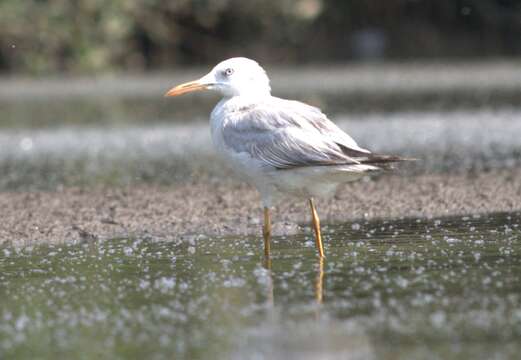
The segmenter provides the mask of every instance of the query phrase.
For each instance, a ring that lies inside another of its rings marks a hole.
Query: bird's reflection
[[[317,321],[320,320],[321,306],[324,299],[323,295],[324,281],[324,258],[320,256],[318,260],[317,273],[315,279],[315,299],[316,303],[315,312],[315,318]]]
[[[324,258],[320,256],[317,260],[317,271],[316,275],[314,279],[314,287],[315,301],[317,305],[322,305],[324,298]],[[268,278],[266,298],[267,303],[271,308],[274,304],[274,285],[272,267],[272,262],[270,257],[266,257],[263,262],[263,267],[267,270]],[[317,307],[317,316],[319,311],[319,307]]]
[[[267,257],[265,257],[263,264],[264,268],[266,269],[268,273],[267,294],[267,304],[269,307],[273,307],[274,303],[274,291],[273,282],[272,267],[272,263],[271,258]]]
[[[320,306],[323,302],[323,298],[324,276],[324,258],[319,256],[318,261],[318,266],[316,278],[315,283],[315,293],[316,303]]]

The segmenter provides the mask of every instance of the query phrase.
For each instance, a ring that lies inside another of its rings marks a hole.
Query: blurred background
[[[264,63],[283,64],[314,64],[377,60],[436,59],[450,59],[465,60],[517,56],[521,54],[521,3],[516,0],[394,0],[384,1],[306,0],[254,1],[226,0],[180,0],[176,1],[144,0],[129,1],[75,0],[5,0],[0,3],[0,71],[7,74],[91,73],[102,71],[130,71],[167,70],[175,67],[212,64],[221,59],[239,55],[252,57]]]
[[[305,101],[319,107],[364,145],[378,151],[391,151],[425,159],[421,171],[462,171],[517,166],[521,150],[518,145],[521,90],[521,1],[511,0],[391,0],[385,1],[307,0],[251,1],[229,0],[129,1],[75,0],[4,0],[0,2],[0,166],[0,189],[53,188],[60,185],[157,183],[165,184],[194,178],[194,174],[218,175],[221,167],[215,165],[206,122],[217,96],[200,94],[164,100],[163,93],[175,84],[200,77],[219,61],[232,56],[252,57],[261,63],[271,76],[274,95]]]
[[[521,351],[521,64],[521,0],[0,0],[0,359],[122,359],[126,358],[179,359],[518,359]],[[317,261],[304,202],[285,203],[274,212],[274,258],[261,264],[261,205],[252,189],[235,181],[214,154],[207,119],[219,96],[202,92],[175,98],[162,97],[174,85],[201,77],[218,62],[235,55],[257,59],[270,76],[274,95],[316,105],[366,149],[419,159],[398,169],[340,188],[334,201],[319,201],[328,260]]]

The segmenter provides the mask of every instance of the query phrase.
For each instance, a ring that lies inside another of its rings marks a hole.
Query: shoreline
[[[473,62],[452,60],[391,62],[385,63],[365,63],[350,62],[326,64],[291,66],[264,65],[271,77],[274,90],[286,94],[304,93],[353,94],[372,94],[391,95],[397,92],[415,95],[419,93],[439,93],[462,92],[470,89],[491,92],[500,90],[518,93],[521,89],[521,75],[518,70],[519,62],[514,59],[503,59],[499,58]],[[89,97],[95,99],[110,97],[155,97],[160,96],[173,85],[197,78],[209,71],[210,66],[185,67],[174,70],[133,73],[110,73],[38,77],[0,75],[0,101],[13,101],[21,99],[45,100],[54,99],[62,100]]]
[[[521,102],[521,75],[518,62],[513,60],[490,60],[470,63],[454,61],[357,64],[351,63],[296,67],[267,67],[274,95],[306,102],[319,107],[331,115],[346,113],[356,114],[396,112],[414,110],[494,109],[514,107]],[[66,125],[80,125],[109,124],[120,127],[129,124],[170,123],[185,123],[187,119],[207,120],[207,114],[219,100],[216,94],[180,98],[170,102],[162,96],[173,85],[197,78],[209,70],[205,68],[186,68],[174,72],[133,74],[129,73],[37,78],[23,77],[0,77],[0,103],[4,115],[0,121],[0,128],[8,129],[49,128]],[[205,109],[202,113],[193,109]]]
[[[158,240],[181,242],[200,236],[231,236],[260,235],[261,221],[261,205],[256,191],[248,185],[231,181],[225,183],[209,180],[202,180],[178,186],[148,186],[144,185],[116,188],[66,188],[56,191],[18,191],[0,192],[0,243],[15,246],[99,240],[121,237],[140,237]],[[380,177],[341,186],[333,200],[318,200],[317,205],[323,225],[360,219],[366,220],[379,218],[428,217],[474,214],[521,210],[521,167],[497,171],[461,174],[426,174],[406,177],[402,174],[386,174]],[[309,218],[308,208],[303,200],[284,203],[273,211],[274,236],[302,233],[302,225],[307,226]]]

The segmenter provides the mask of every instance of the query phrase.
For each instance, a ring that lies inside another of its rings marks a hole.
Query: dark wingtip
[[[412,161],[416,161],[419,159],[412,158],[408,158],[392,155],[391,155],[370,154],[367,160],[361,162],[364,164],[377,164],[390,163],[399,162]]]

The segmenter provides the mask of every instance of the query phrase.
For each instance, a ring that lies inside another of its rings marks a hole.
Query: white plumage
[[[217,151],[235,172],[254,185],[260,193],[265,211],[265,220],[264,231],[266,255],[269,255],[269,237],[271,233],[271,223],[268,209],[285,195],[292,195],[310,198],[319,254],[323,256],[322,244],[318,219],[312,197],[332,195],[339,184],[360,178],[364,173],[377,170],[389,163],[404,160],[394,156],[376,155],[358,145],[355,140],[330,121],[318,108],[296,101],[287,100],[272,96],[268,78],[264,70],[253,60],[245,58],[231,58],[220,63],[201,79],[180,85],[170,90],[166,96],[174,96],[193,91],[207,89],[219,92],[223,97],[212,112],[210,118],[212,138]]]
[[[212,138],[217,150],[234,170],[256,186],[260,193],[265,207],[270,207],[285,194],[311,197],[329,195],[339,183],[357,179],[365,171],[378,169],[374,166],[361,164],[357,158],[346,155],[340,146],[356,151],[357,155],[364,156],[369,152],[359,147],[353,139],[339,129],[317,109],[296,101],[291,101],[269,96],[253,99],[249,97],[238,96],[223,99],[212,112],[211,121]]]

